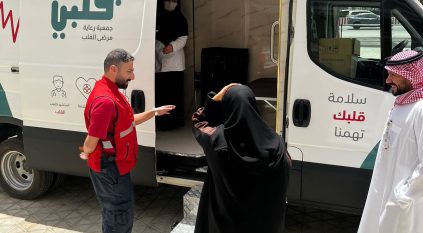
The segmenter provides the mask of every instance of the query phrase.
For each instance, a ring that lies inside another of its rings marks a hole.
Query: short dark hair
[[[115,49],[110,52],[109,52],[104,61],[104,71],[107,72],[111,65],[114,65],[119,67],[121,62],[126,63],[130,61],[134,61],[134,57],[126,51],[123,49]]]

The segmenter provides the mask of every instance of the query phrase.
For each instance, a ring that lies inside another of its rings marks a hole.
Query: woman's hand
[[[225,93],[232,87],[237,85],[241,85],[238,83],[232,83],[230,84],[229,84],[223,87],[212,99],[215,101],[221,101]]]
[[[168,54],[173,52],[173,47],[170,43],[169,45],[165,46],[162,51],[164,54]]]

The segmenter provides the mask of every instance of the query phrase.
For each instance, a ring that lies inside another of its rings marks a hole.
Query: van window
[[[308,19],[308,44],[309,54],[311,58],[316,64],[329,73],[339,78],[356,83],[380,89],[384,88],[384,80],[383,73],[378,63],[381,58],[380,8],[376,6],[361,6],[356,3],[349,5],[334,5],[332,1],[326,0],[310,0]],[[344,15],[347,10],[348,14]]]
[[[412,39],[411,36],[404,27],[399,21],[396,17],[392,17],[392,22],[393,20],[392,27],[392,41],[391,46],[392,44],[392,49],[394,50],[396,46],[400,46],[404,47],[403,49],[411,50],[411,43]]]
[[[391,12],[392,28],[392,38],[391,42],[392,54],[405,49],[423,50],[423,16],[407,5],[401,6],[401,8],[397,4]],[[415,3],[421,6],[419,7],[423,10],[423,5],[417,2]]]

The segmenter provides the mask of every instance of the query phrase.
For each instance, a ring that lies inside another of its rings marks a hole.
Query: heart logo
[[[92,78],[86,79],[82,77],[80,77],[76,79],[76,86],[80,93],[87,99],[88,99],[88,97],[94,87],[96,80],[97,79]]]

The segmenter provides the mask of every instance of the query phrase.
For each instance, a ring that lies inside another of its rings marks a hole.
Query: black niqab
[[[281,139],[262,119],[258,112],[255,97],[251,89],[243,85],[238,85],[229,89],[225,94],[222,101],[224,116],[224,133],[228,146],[228,150],[234,154],[240,160],[242,165],[248,169],[251,173],[260,173],[271,170],[278,165],[284,155],[285,147]]]
[[[157,17],[156,26],[156,39],[162,42],[165,46],[176,39],[181,36],[188,36],[188,27],[186,19],[181,12],[180,7],[180,1],[178,0],[178,4],[175,9],[175,10],[171,12],[164,10],[163,5],[163,1],[159,1],[158,13]]]

